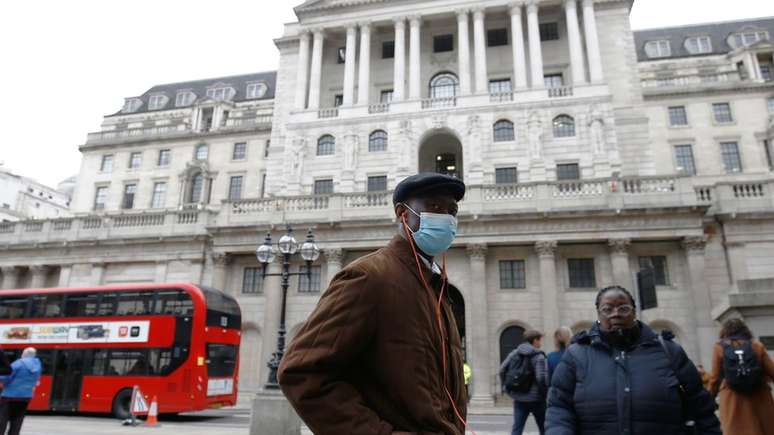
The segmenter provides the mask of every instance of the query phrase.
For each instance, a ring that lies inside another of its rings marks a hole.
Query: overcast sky
[[[277,69],[278,55],[272,40],[282,34],[282,23],[296,20],[291,6],[302,1],[270,0],[123,0],[24,0],[3,2],[0,18],[0,51],[3,65],[0,69],[4,103],[0,107],[0,160],[15,173],[32,177],[52,186],[78,172],[80,163],[78,145],[84,143],[88,132],[98,131],[103,116],[121,109],[124,97],[140,95],[151,86],[157,84]],[[774,0],[637,0],[631,16],[633,28],[639,29],[774,15]]]

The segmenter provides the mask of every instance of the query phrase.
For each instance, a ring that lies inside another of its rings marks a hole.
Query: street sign
[[[131,406],[130,408],[133,415],[143,414],[147,414],[149,411],[149,406],[144,398],[142,393],[138,386],[134,386],[132,395]]]
[[[653,268],[646,268],[637,273],[637,280],[640,305],[640,310],[645,310],[658,307],[658,305],[655,281],[655,272]]]

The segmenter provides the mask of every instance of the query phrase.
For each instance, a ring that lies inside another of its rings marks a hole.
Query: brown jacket
[[[397,235],[387,247],[359,259],[338,273],[312,313],[289,347],[279,369],[279,379],[283,392],[301,417],[316,435],[384,435],[399,431],[431,435],[463,435],[464,427],[455,414],[450,401],[443,389],[444,381],[464,419],[466,410],[460,340],[452,311],[447,301],[443,303],[443,331],[439,331],[434,309],[441,280],[422,265],[426,280],[432,278],[433,295],[422,285],[410,245]],[[447,348],[447,379],[443,380],[440,340],[441,335]]]
[[[719,414],[724,435],[774,435],[774,403],[769,385],[774,377],[774,363],[761,342],[754,340],[752,344],[753,351],[758,357],[764,372],[765,382],[758,391],[750,393],[742,393],[734,391],[726,385],[726,381],[722,379],[723,351],[721,344],[715,344],[712,367],[712,378],[710,388],[713,395],[719,394]]]

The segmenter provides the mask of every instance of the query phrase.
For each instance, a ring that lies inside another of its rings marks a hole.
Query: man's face
[[[407,200],[405,204],[400,203],[395,206],[395,212],[400,222],[402,216],[404,216],[409,227],[413,232],[418,231],[420,224],[420,218],[406,207],[406,204],[418,214],[423,212],[441,214],[448,214],[456,217],[458,210],[457,200],[449,193],[433,193],[422,196],[415,197]]]

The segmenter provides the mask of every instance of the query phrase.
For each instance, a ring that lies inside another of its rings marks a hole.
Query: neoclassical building
[[[672,329],[693,359],[708,363],[720,320],[742,315],[763,338],[774,336],[774,186],[772,159],[774,99],[772,64],[774,20],[769,19],[632,32],[628,19],[632,1],[606,0],[444,0],[310,0],[294,8],[298,18],[275,41],[281,57],[278,71],[156,86],[131,99],[81,146],[83,161],[73,201],[74,218],[0,224],[2,288],[187,280],[213,285],[237,296],[243,309],[240,389],[255,390],[266,380],[266,364],[275,346],[282,297],[277,278],[262,280],[254,252],[269,231],[277,238],[289,222],[301,237],[311,227],[324,253],[314,266],[311,279],[292,280],[286,313],[291,337],[307,317],[333,275],[351,261],[386,244],[396,230],[390,191],[404,177],[421,170],[452,174],[466,181],[469,190],[460,208],[460,233],[447,258],[468,361],[473,369],[473,405],[490,406],[499,393],[496,369],[526,329],[587,328],[596,317],[593,301],[598,288],[614,284],[636,289],[635,275],[642,267],[654,268],[659,306],[639,314],[652,327]]]

